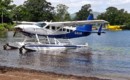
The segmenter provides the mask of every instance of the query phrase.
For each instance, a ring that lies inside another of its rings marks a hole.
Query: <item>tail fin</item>
[[[89,14],[88,18],[86,19],[89,20],[94,20],[94,18],[93,14]]]
[[[77,26],[76,30],[78,31],[87,32],[91,32],[92,30],[92,24],[87,24],[85,25]],[[86,19],[89,20],[94,20],[93,14],[89,14],[88,18]]]

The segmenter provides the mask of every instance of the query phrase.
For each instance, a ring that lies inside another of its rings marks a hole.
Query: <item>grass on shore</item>
[[[4,24],[0,24],[0,31],[4,31],[9,30],[9,31],[13,30],[13,29],[16,24],[14,24],[2,23]]]

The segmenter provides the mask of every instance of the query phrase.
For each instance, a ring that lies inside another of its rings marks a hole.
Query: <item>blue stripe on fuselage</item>
[[[37,35],[42,36],[47,36],[51,38],[75,38],[87,36],[91,34],[91,32],[84,32],[78,31],[74,31],[69,33],[64,34],[52,35],[45,35],[37,34]],[[35,33],[30,33],[23,31],[21,32],[26,36],[36,35],[34,34]]]
[[[85,32],[75,31],[73,32],[68,33],[64,34],[54,35],[49,35],[47,36],[52,38],[54,37],[57,38],[74,38],[86,36],[90,35],[90,32]]]

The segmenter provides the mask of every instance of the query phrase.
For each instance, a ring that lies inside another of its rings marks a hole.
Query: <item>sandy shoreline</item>
[[[10,67],[0,66],[0,80],[108,80],[106,79],[101,79],[94,77],[87,77],[81,76],[83,77],[79,76],[69,75],[60,74],[49,72],[43,72],[29,69],[19,68],[14,68]]]

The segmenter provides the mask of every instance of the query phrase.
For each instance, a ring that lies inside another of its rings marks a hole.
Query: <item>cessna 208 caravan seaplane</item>
[[[22,24],[15,26],[15,30],[14,37],[17,32],[23,33],[22,34],[29,37],[36,36],[37,42],[39,43],[35,44],[31,44],[27,45],[25,42],[26,42],[26,38],[24,41],[24,43],[20,44],[23,46],[23,45],[25,46],[21,48],[25,48],[29,50],[45,50],[45,48],[48,49],[51,47],[51,49],[54,48],[54,49],[58,48],[58,50],[60,46],[60,48],[73,47],[81,47],[85,45],[79,45],[61,44],[61,42],[56,39],[60,38],[65,39],[65,40],[75,38],[81,37],[88,36],[92,33],[96,33],[99,35],[104,32],[100,31],[102,30],[102,24],[107,23],[107,21],[103,20],[94,20],[93,15],[94,14],[90,14],[87,19],[87,20],[78,21],[74,21],[58,22],[31,22],[27,24]],[[39,40],[38,36],[45,36],[47,39],[49,44],[41,44]],[[98,24],[96,23],[101,24],[101,25],[98,30],[97,32],[93,31],[92,28],[93,24]],[[51,43],[49,39],[50,38],[54,38],[54,43],[56,44],[51,44]]]

